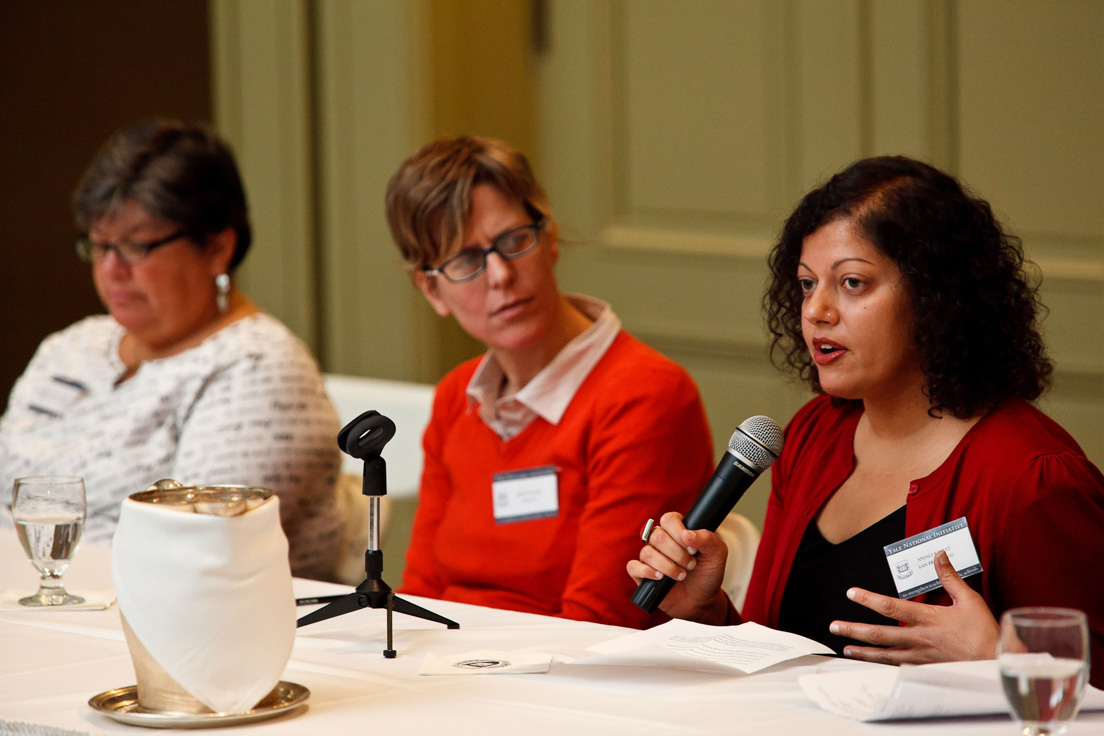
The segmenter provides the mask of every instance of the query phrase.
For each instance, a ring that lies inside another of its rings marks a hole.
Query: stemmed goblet
[[[1063,608],[1034,607],[1007,610],[1001,617],[998,661],[1005,695],[1025,736],[1062,735],[1079,710],[1089,670],[1087,616],[1081,611]]]
[[[33,595],[20,599],[20,605],[34,607],[59,606],[83,603],[85,598],[69,594],[63,586],[62,577],[77,549],[83,528],[86,510],[85,490],[82,478],[74,476],[41,475],[15,479],[12,499],[12,512],[19,538],[28,557],[41,576],[39,591]]]

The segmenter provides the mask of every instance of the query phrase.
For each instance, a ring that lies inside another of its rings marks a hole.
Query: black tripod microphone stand
[[[336,600],[321,608],[298,619],[297,628],[365,608],[386,609],[387,648],[383,652],[384,658],[394,658],[392,615],[393,611],[444,624],[450,629],[459,629],[458,623],[396,596],[382,578],[383,560],[379,547],[380,497],[386,495],[386,464],[381,455],[382,449],[395,433],[395,424],[388,418],[373,410],[365,412],[344,427],[338,435],[338,444],[344,452],[364,462],[362,493],[369,499],[369,539],[365,557],[366,579],[356,587],[355,591]]]

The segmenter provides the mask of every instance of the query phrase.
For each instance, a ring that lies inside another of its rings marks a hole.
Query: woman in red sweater
[[[986,201],[972,197],[951,176],[904,156],[861,160],[806,196],[788,220],[770,258],[773,280],[764,301],[777,355],[819,394],[789,422],[781,458],[772,469],[772,494],[742,618],[815,638],[849,657],[891,664],[995,657],[998,631],[995,617],[1008,608],[1035,605],[1075,607],[1088,613],[1094,661],[1104,661],[1104,587],[1090,582],[1104,578],[1104,477],[1063,429],[1030,404],[1047,387],[1052,369],[1037,328],[1037,287],[1027,280],[1020,241],[1003,232]],[[668,513],[628,570],[634,580],[665,575],[680,580],[661,607],[672,616],[714,623],[740,620],[718,588],[725,558],[724,545],[710,532],[685,530],[678,513]],[[961,580],[942,551],[933,558],[941,587],[910,600],[901,600],[883,547],[965,517],[982,570]],[[1092,680],[1104,684],[1103,667]]]
[[[648,617],[630,603],[632,583],[620,573],[621,561],[636,552],[638,542],[624,522],[671,508],[687,508],[712,470],[712,445],[697,388],[683,369],[627,334],[608,305],[592,298],[560,293],[553,268],[558,258],[557,230],[546,197],[523,155],[498,141],[465,137],[432,141],[404,163],[388,185],[387,212],[391,232],[420,290],[440,317],[452,316],[467,333],[487,346],[487,353],[452,370],[437,387],[431,419],[424,436],[425,464],[401,593],[641,628],[666,616]]]

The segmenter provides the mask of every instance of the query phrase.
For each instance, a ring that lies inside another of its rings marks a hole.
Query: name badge
[[[949,560],[962,579],[983,571],[965,516],[950,522],[884,547],[885,552],[900,598],[909,599],[941,587],[934,564],[935,554],[941,550],[946,551]]]
[[[494,474],[492,487],[494,516],[497,523],[508,523],[545,518],[551,518],[558,515],[558,481],[557,468],[552,465],[522,470]]]
[[[38,391],[28,407],[33,411],[53,417],[59,417],[74,403],[87,393],[87,388],[80,382],[60,376],[53,376],[50,380],[46,381]]]

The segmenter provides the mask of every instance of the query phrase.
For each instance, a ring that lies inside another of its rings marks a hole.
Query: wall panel
[[[774,164],[779,148],[776,121],[781,115],[776,97],[764,93],[773,80],[774,59],[765,50],[766,27],[778,23],[776,6],[762,3],[738,3],[717,0],[690,4],[678,2],[620,3],[613,28],[614,68],[614,95],[619,103],[614,119],[617,200],[621,217],[632,220],[653,214],[694,221],[713,216],[729,221],[742,216],[756,218],[777,201],[779,173]]]
[[[274,314],[316,351],[318,346],[318,327],[314,193],[310,20],[307,2],[211,0],[214,123],[233,146],[243,177],[249,202],[255,249],[236,275],[242,287],[263,309]]]
[[[1101,140],[1104,117],[1104,3],[1092,1],[1054,3],[1043,0],[1020,0],[1012,4],[995,0],[969,0],[959,4],[961,101],[962,174],[1006,212],[1017,231],[1092,238],[1097,244],[1097,258],[1104,249],[1104,147]]]
[[[426,366],[434,362],[433,335],[422,298],[411,285],[385,223],[383,206],[387,180],[426,133],[428,112],[422,92],[428,65],[420,39],[425,25],[425,6],[420,3],[372,3],[320,3],[317,16],[317,124],[320,219],[324,321],[322,360],[328,371],[407,380],[435,380]]]
[[[1098,465],[1104,464],[1104,329],[1090,316],[1104,313],[1104,106],[1104,3],[1095,0],[1061,3],[1033,0],[1005,3],[988,0],[968,0],[957,5],[960,157],[962,178],[990,201],[1012,231],[1022,238],[1026,253],[1042,268],[1042,298],[1049,308],[1044,324],[1047,346],[1056,364],[1054,390],[1040,403],[1074,435]]]

